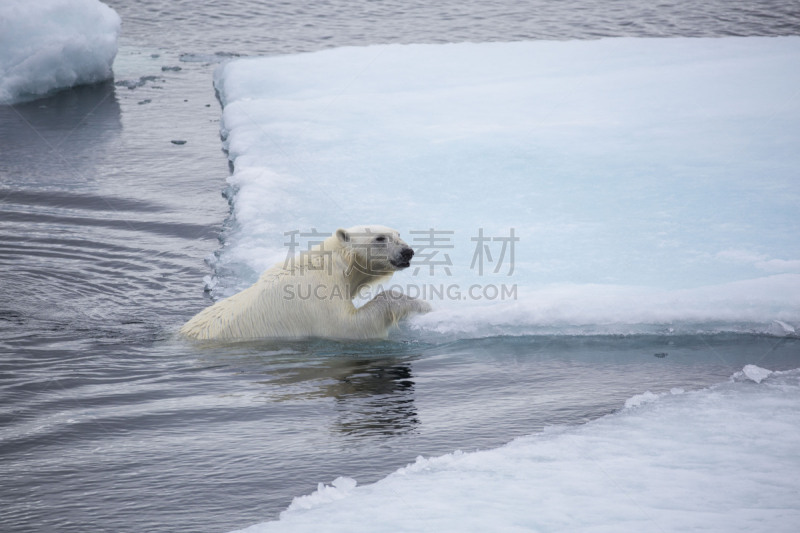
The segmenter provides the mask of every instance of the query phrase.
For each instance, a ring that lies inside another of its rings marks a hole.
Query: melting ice
[[[335,49],[315,53],[231,61],[217,70],[215,82],[224,105],[223,133],[235,171],[230,178],[233,215],[209,283],[216,296],[225,296],[253,282],[261,270],[285,258],[290,247],[311,245],[318,235],[355,224],[378,223],[396,227],[418,252],[414,265],[393,279],[402,289],[433,300],[436,311],[413,322],[417,335],[448,333],[459,336],[560,331],[587,333],[657,331],[756,331],[792,336],[800,323],[800,198],[796,169],[800,167],[800,68],[800,37],[779,38],[655,39],[431,45],[393,45]]]
[[[57,89],[109,79],[112,75],[111,67],[117,52],[117,39],[120,27],[120,18],[114,10],[97,0],[3,0],[0,4],[0,104],[8,104],[45,95]]]

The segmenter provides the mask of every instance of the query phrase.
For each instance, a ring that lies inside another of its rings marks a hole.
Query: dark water
[[[213,6],[202,7],[188,0],[169,2],[158,0],[141,0],[132,2],[108,1],[122,17],[127,35],[138,42],[171,50],[198,52],[226,51],[253,54],[295,53],[336,46],[387,43],[411,43],[476,42],[545,39],[557,40],[611,37],[692,37],[796,35],[800,26],[800,8],[796,2],[784,0],[737,0],[639,2],[628,0],[474,0],[435,2],[408,1],[332,0],[316,2],[258,2],[243,0],[226,0],[214,2]]]
[[[229,207],[220,194],[229,170],[218,138],[219,107],[211,86],[212,62],[224,56],[288,53],[345,45],[391,42],[443,42],[524,39],[579,39],[611,36],[800,35],[800,9],[795,2],[584,2],[465,2],[421,4],[382,2],[257,3],[242,0],[203,4],[185,1],[109,2],[123,18],[122,48],[115,67],[116,82],[64,91],[50,98],[0,109],[0,425],[0,530],[11,531],[225,531],[275,517],[295,496],[311,492],[318,482],[345,475],[367,484],[417,457],[496,446],[550,424],[577,424],[618,409],[626,398],[641,392],[700,387],[725,379],[748,362],[776,370],[800,366],[799,339],[733,335],[673,337],[532,337],[423,342],[245,344],[193,347],[173,338],[174,329],[210,301],[203,295],[204,258],[215,251]]]

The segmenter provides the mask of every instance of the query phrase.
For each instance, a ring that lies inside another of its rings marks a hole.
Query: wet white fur
[[[390,327],[405,317],[430,310],[429,303],[395,292],[381,293],[358,309],[351,300],[364,288],[388,280],[399,267],[391,264],[407,246],[397,231],[383,226],[371,225],[339,230],[311,251],[298,254],[293,261],[277,264],[265,271],[254,285],[201,311],[181,328],[180,333],[189,338],[200,340],[233,340],[318,337],[342,339],[364,339],[385,338]]]

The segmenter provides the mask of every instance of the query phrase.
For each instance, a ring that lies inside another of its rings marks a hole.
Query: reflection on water
[[[122,127],[120,106],[117,99],[113,82],[108,81],[96,84],[80,86],[61,91],[49,97],[12,106],[0,106],[0,137],[5,155],[0,160],[0,170],[3,176],[2,189],[21,187],[63,187],[72,189],[98,178],[93,169],[98,155],[117,139]]]
[[[110,82],[75,87],[35,101],[0,108],[0,263],[3,298],[0,305],[0,343],[39,340],[42,351],[53,350],[46,343],[52,334],[78,335],[81,341],[99,337],[123,337],[150,340],[204,305],[202,295],[203,257],[213,249],[225,206],[218,194],[228,170],[220,148],[216,121],[219,116],[207,69],[196,67],[160,76],[161,89],[150,86],[130,90]],[[190,156],[169,141],[174,138],[188,139],[201,154]],[[180,106],[165,105],[165,85],[177,93],[167,100],[179,99]],[[147,99],[153,104],[138,104]]]
[[[532,336],[467,339],[438,343],[380,341],[359,343],[320,340],[279,342],[256,342],[200,347],[202,355],[197,364],[237,378],[240,384],[231,390],[248,390],[251,400],[272,412],[300,410],[306,419],[307,436],[320,432],[337,438],[358,450],[383,445],[400,450],[411,437],[420,450],[439,451],[462,446],[491,447],[550,425],[582,423],[618,409],[626,399],[645,390],[664,392],[676,387],[691,389],[722,381],[747,364],[759,364],[771,369],[794,369],[799,363],[800,339],[728,335],[693,336]]]
[[[415,344],[388,342],[374,342],[356,343],[313,340],[281,343],[237,343],[224,350],[210,347],[202,362],[217,368],[234,369],[235,373],[262,387],[256,395],[258,401],[293,404],[332,400],[334,416],[330,418],[330,430],[353,438],[366,437],[397,436],[414,430],[420,422],[415,404],[415,386],[412,365],[423,354],[423,348]]]
[[[418,413],[414,402],[414,385],[411,365],[407,363],[395,364],[390,360],[366,361],[353,366],[353,374],[341,379],[330,389],[330,393],[337,399],[337,409],[338,415],[335,426],[337,430],[355,437],[374,435],[393,436],[413,431],[419,423]],[[353,397],[366,399],[357,406],[351,406],[348,400]]]

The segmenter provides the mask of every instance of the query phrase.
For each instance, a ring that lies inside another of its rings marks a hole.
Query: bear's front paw
[[[427,301],[412,297],[395,290],[380,292],[375,299],[385,299],[393,310],[401,316],[408,316],[414,314],[422,314],[430,312],[433,309]]]
[[[429,302],[409,296],[408,299],[408,303],[411,309],[411,312],[418,314],[424,314],[432,311],[432,307]]]

